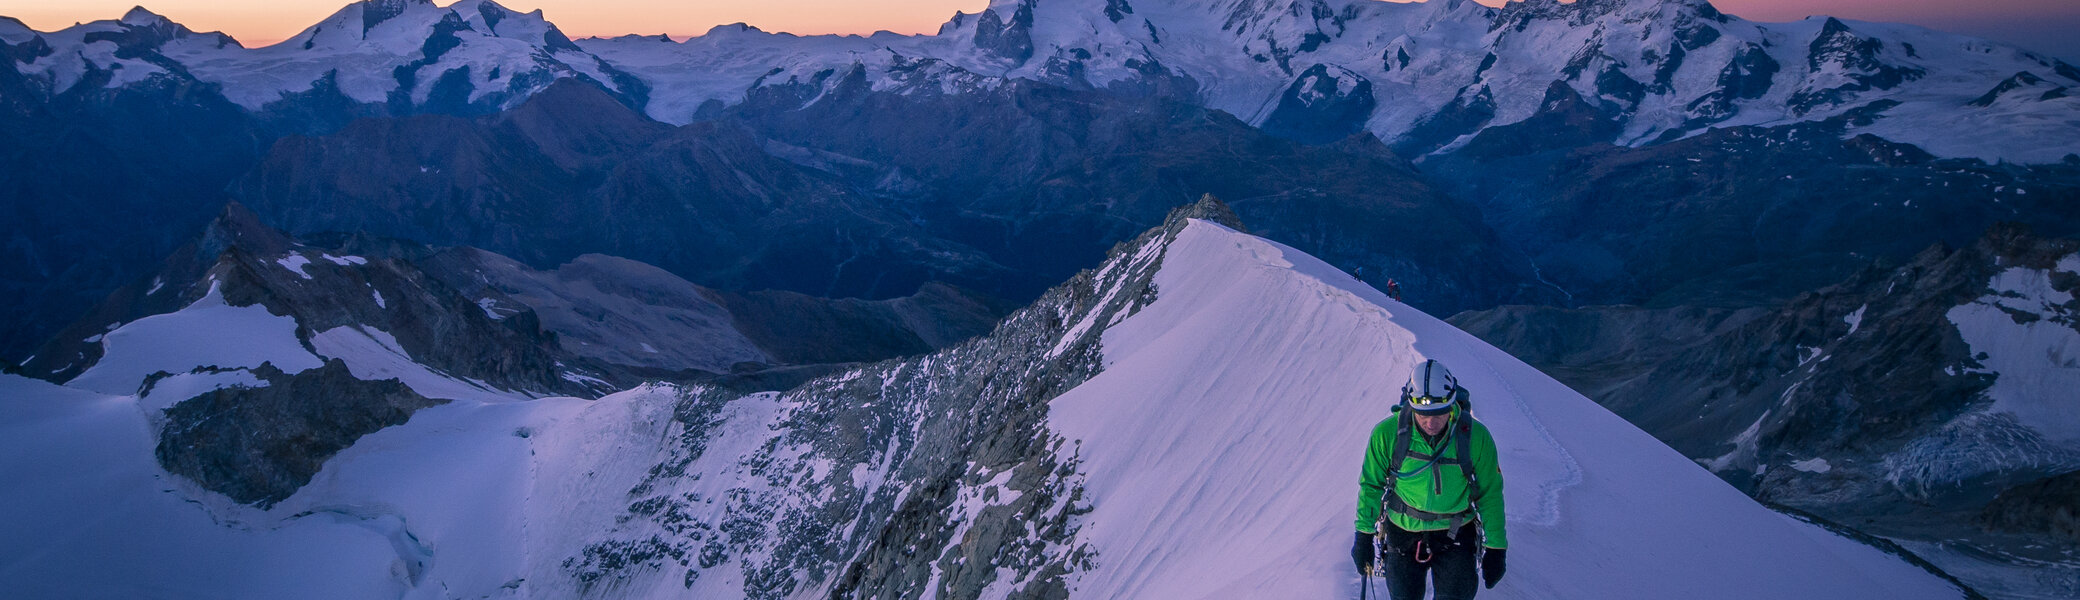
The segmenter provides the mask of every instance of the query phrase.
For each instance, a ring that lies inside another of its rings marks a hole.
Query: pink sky
[[[521,11],[540,9],[571,37],[667,33],[677,38],[700,33],[717,24],[745,22],[766,30],[804,34],[863,33],[884,30],[906,33],[932,33],[956,11],[979,12],[989,0],[752,0],[733,2],[710,0],[499,0],[502,5]],[[2009,42],[2074,60],[2080,55],[2080,0],[1715,0],[1714,4],[1726,12],[1754,20],[1787,21],[1818,13],[1862,20],[1906,22]],[[200,31],[225,31],[251,47],[282,40],[339,9],[348,0],[143,0],[148,8]],[[140,0],[0,0],[0,15],[17,17],[36,29],[48,31],[83,21],[117,18]],[[1500,5],[1502,0],[1478,0],[1485,4]]]

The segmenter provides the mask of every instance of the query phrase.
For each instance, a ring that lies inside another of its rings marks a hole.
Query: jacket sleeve
[[[1475,506],[1483,526],[1484,540],[1483,545],[1489,548],[1506,549],[1504,497],[1504,479],[1499,468],[1498,451],[1495,441],[1491,434],[1483,427],[1476,439],[1477,444],[1473,451],[1478,484],[1480,489],[1479,500]]]
[[[1386,481],[1394,419],[1390,417],[1375,426],[1368,442],[1360,477],[1360,488],[1355,525],[1357,532],[1376,533],[1376,525],[1381,509],[1380,502]]]

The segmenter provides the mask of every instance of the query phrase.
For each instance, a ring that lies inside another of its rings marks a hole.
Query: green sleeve
[[[1507,539],[1505,534],[1504,481],[1499,465],[1497,446],[1492,435],[1483,426],[1475,440],[1477,444],[1473,451],[1478,484],[1480,488],[1479,499],[1475,506],[1483,526],[1484,538],[1483,545],[1489,548],[1507,549]]]
[[[1376,425],[1369,439],[1361,472],[1355,527],[1358,532],[1374,533],[1381,508],[1382,491],[1387,480],[1387,464],[1390,460],[1393,426],[1395,417],[1390,417]]]

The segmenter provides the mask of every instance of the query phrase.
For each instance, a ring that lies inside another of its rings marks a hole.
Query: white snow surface
[[[1510,577],[1483,597],[1955,598],[1955,588],[1890,556],[1771,512],[1607,411],[1518,361],[1295,250],[1204,222],[1192,222],[1163,254],[1156,302],[1102,332],[1106,370],[1051,402],[1049,425],[1079,457],[1090,508],[1073,543],[1094,550],[1095,569],[1071,574],[1075,598],[1349,597],[1358,584],[1347,554],[1364,439],[1416,359],[1443,359],[1469,389],[1501,449],[1511,538]],[[310,484],[268,511],[236,504],[160,470],[152,458],[157,400],[55,385],[0,375],[0,516],[0,588],[31,597],[573,597],[579,593],[563,563],[626,512],[629,490],[669,453],[678,388],[648,385],[592,401],[567,398],[513,399],[456,387],[454,402],[416,412],[407,423],[367,435],[326,463]],[[740,460],[772,445],[787,400],[765,392],[732,400],[716,416],[718,434],[688,471],[704,475],[674,490],[710,499],[739,489],[760,496],[772,480],[748,474]],[[395,349],[379,332],[347,328],[321,332],[311,341],[322,354],[343,357],[356,376],[396,376],[425,393],[421,374],[384,356]],[[741,595],[744,565],[763,559],[740,556],[704,572],[691,588],[650,577],[614,592],[623,597],[732,597]],[[229,309],[200,302],[181,312],[140,320],[110,334],[114,351],[162,317],[190,327],[236,321],[200,319],[196,311]],[[794,449],[780,445],[771,460],[829,472]],[[961,492],[963,515],[985,503],[986,485]],[[236,377],[162,381],[190,387],[241,383]],[[853,470],[858,485],[881,486],[882,469]],[[1016,586],[1000,581],[984,597],[1001,598]],[[804,585],[801,598],[828,591]]]
[[[293,253],[275,261],[281,266],[295,273],[306,280],[312,279],[312,277],[305,269],[311,262],[309,258],[302,255]]]
[[[392,335],[382,330],[353,325],[339,327],[314,334],[310,344],[324,357],[341,359],[355,378],[365,380],[397,379],[423,397],[444,399],[472,398],[518,400],[530,398],[521,393],[495,389],[473,382],[439,373],[413,361]]]
[[[348,521],[324,516],[296,518],[283,514],[259,522],[218,518],[185,496],[192,484],[163,472],[153,460],[153,436],[144,411],[130,397],[102,395],[10,375],[0,375],[0,465],[0,477],[10,482],[0,492],[0,584],[10,596],[26,598],[262,598],[267,597],[342,598],[397,597],[405,588],[387,575],[397,560],[388,540]]]
[[[1812,473],[1826,473],[1832,470],[1830,463],[1826,459],[1817,457],[1811,459],[1795,461],[1790,464],[1791,468],[1798,471]]]
[[[1821,597],[1957,598],[1957,588],[1877,550],[1841,540],[1765,508],[1663,444],[1536,370],[1434,318],[1405,307],[1325,263],[1287,247],[1204,222],[1193,222],[1173,243],[1155,280],[1162,297],[1104,335],[1105,371],[1051,403],[1050,424],[1077,445],[1093,510],[1078,537],[1096,552],[1097,569],[1074,575],[1073,595],[1094,598],[1348,597],[1359,583],[1348,557],[1362,455],[1372,425],[1383,418],[1412,362],[1433,358],[1451,366],[1498,442],[1506,485],[1511,569],[1503,584],[1481,595],[1502,598],[1770,598]]]
[[[555,27],[542,18],[541,10],[525,13],[499,7],[488,0],[463,0],[441,7],[428,0],[402,0],[403,12],[363,30],[365,3],[353,3],[285,41],[262,48],[251,49],[176,41],[160,51],[186,66],[196,78],[221,85],[228,100],[255,111],[288,95],[311,91],[319,81],[332,76],[340,94],[363,103],[383,103],[400,86],[395,70],[426,58],[423,49],[437,24],[452,16],[462,22],[462,29],[454,33],[459,43],[419,70],[412,89],[403,91],[415,102],[426,102],[435,82],[447,73],[468,67],[474,89],[468,100],[475,101],[492,92],[504,91],[515,77],[540,73],[548,77],[526,86],[522,96],[538,91],[555,78],[585,76],[613,90],[617,84],[598,70],[596,57],[564,48],[550,49],[545,35]],[[504,14],[494,28],[483,15],[487,4]]]
[[[206,296],[179,311],[141,318],[109,332],[102,341],[103,358],[65,385],[105,394],[134,395],[145,379],[155,372],[186,373],[199,367],[248,368],[267,362],[286,373],[295,373],[322,365],[322,360],[304,348],[296,335],[297,324],[293,317],[273,315],[262,305],[236,307],[228,305],[222,297],[215,281]]]
[[[147,393],[140,395],[138,405],[149,415],[156,415],[182,402],[215,390],[234,387],[258,388],[270,385],[246,370],[229,370],[231,371],[182,373],[172,375],[156,382]]]
[[[0,476],[37,484],[0,487],[0,553],[0,587],[29,597],[310,598],[368,598],[525,597],[544,583],[519,586],[531,572],[556,573],[573,540],[599,528],[599,516],[610,520],[630,481],[640,478],[670,417],[673,396],[668,388],[640,388],[594,401],[558,397],[517,403],[462,400],[418,412],[408,423],[365,436],[328,463],[309,485],[269,511],[237,505],[160,470],[152,460],[153,429],[134,397],[104,396],[9,375],[0,380]]]
[[[1869,306],[1866,304],[1861,306],[1856,310],[1844,317],[1844,322],[1849,325],[1849,329],[1846,335],[1852,335],[1859,329],[1865,314]]]
[[[1950,310],[1947,315],[1974,354],[1986,353],[1982,366],[1998,375],[1987,393],[1995,402],[1987,411],[2011,413],[2021,423],[2055,441],[2080,444],[2080,399],[2072,392],[2080,387],[2080,330],[2075,330],[2075,299],[2071,292],[2054,289],[2050,270],[2015,267],[2004,270],[1989,281],[1990,294]],[[2052,270],[2080,274],[2080,253],[2060,260]],[[2011,312],[2039,316],[2026,323],[2018,323]]]

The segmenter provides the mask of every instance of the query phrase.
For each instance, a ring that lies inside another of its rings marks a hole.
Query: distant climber
[[[1362,577],[1382,576],[1393,600],[1422,600],[1427,582],[1435,585],[1435,600],[1468,600],[1477,592],[1476,561],[1479,566],[1478,578],[1492,589],[1504,574],[1506,542],[1504,520],[1503,479],[1498,466],[1496,444],[1487,427],[1473,418],[1467,392],[1441,363],[1428,359],[1416,367],[1392,414],[1373,428],[1362,467],[1352,555]]]
[[[1389,278],[1387,283],[1387,287],[1386,291],[1389,297],[1395,301],[1400,302],[1402,299],[1399,283],[1395,279]]]

